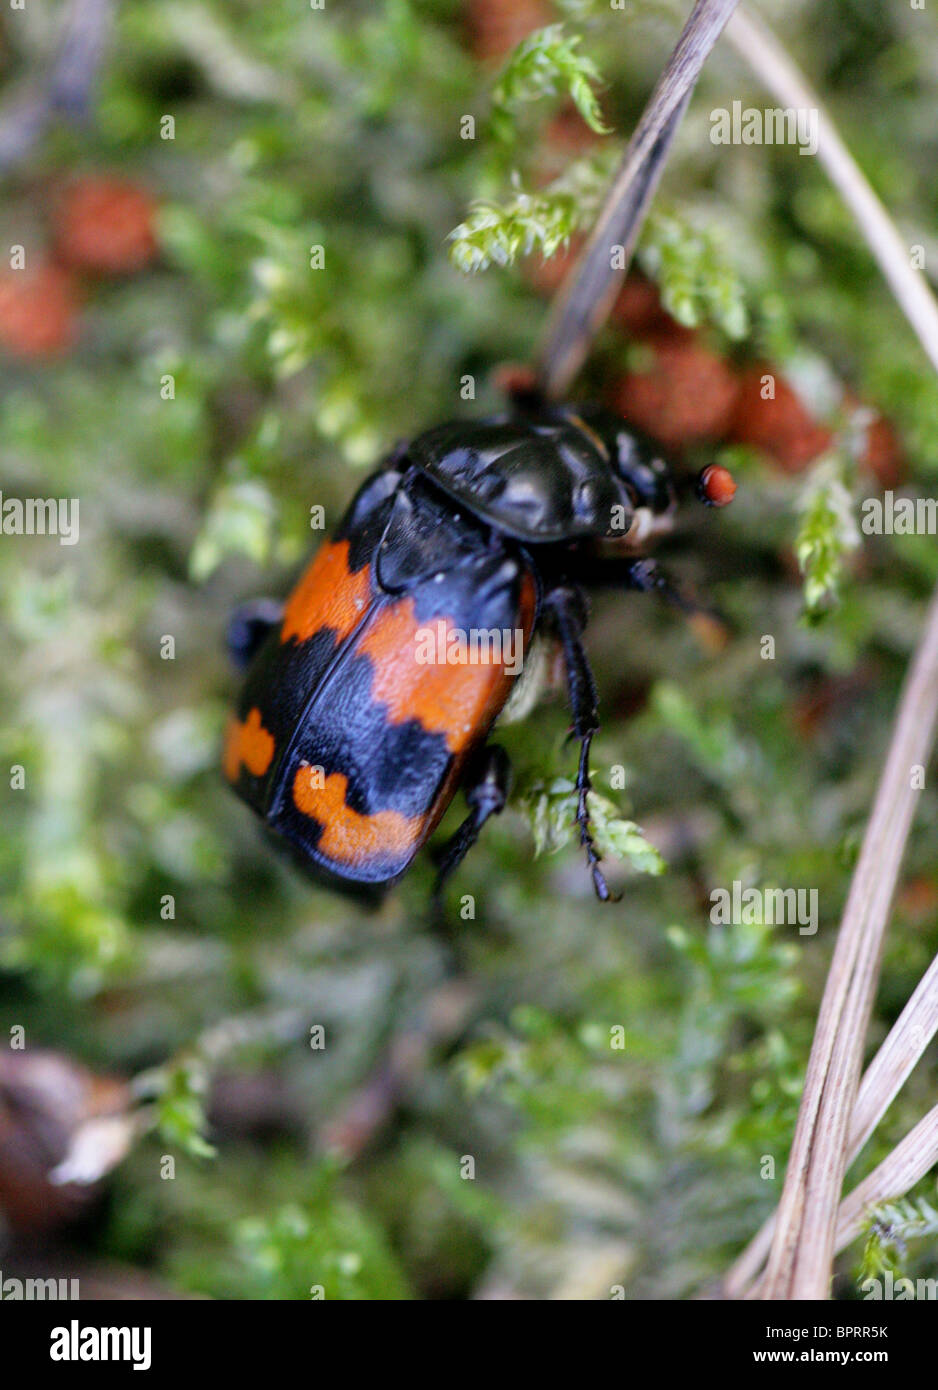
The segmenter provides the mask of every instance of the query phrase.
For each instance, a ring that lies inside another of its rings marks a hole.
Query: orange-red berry
[[[100,275],[118,275],[134,273],[144,268],[153,260],[157,250],[155,227],[157,204],[150,194],[135,184],[109,177],[88,177],[75,181],[61,196],[54,217],[54,234],[58,257],[63,263],[77,270]]]
[[[0,277],[0,348],[11,356],[29,360],[40,360],[59,356],[73,344],[76,334],[77,299],[71,275],[62,268],[47,262],[43,262],[32,268],[4,271]]]
[[[645,431],[664,446],[675,448],[696,442],[722,438],[732,417],[738,388],[734,374],[723,360],[701,344],[693,334],[674,334],[670,330],[649,336],[646,340],[653,356],[647,370],[629,372],[612,387],[610,403],[628,422]]]
[[[730,430],[731,437],[737,442],[748,444],[767,453],[786,470],[792,472],[802,471],[830,445],[833,436],[830,430],[816,421],[790,384],[767,364],[757,364],[742,374],[738,400]]]
[[[498,63],[530,33],[551,23],[556,16],[543,0],[471,0],[466,9],[466,19],[471,49],[475,57],[481,62]]]

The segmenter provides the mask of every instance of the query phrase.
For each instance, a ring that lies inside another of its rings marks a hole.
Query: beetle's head
[[[670,530],[676,507],[675,469],[660,448],[649,436],[627,424],[621,417],[604,407],[588,405],[569,408],[571,417],[580,421],[580,425],[600,441],[614,469],[623,482],[634,510],[634,520],[625,539],[630,546],[643,543],[653,536]],[[717,507],[727,505],[735,492],[735,483],[727,469],[710,464],[701,471],[696,481],[696,495],[706,506]]]
[[[574,407],[569,418],[576,423],[601,446],[613,470],[623,482],[632,510],[631,523],[627,532],[620,537],[628,548],[642,545],[654,536],[670,530],[676,503],[671,467],[658,447],[645,435],[633,429],[613,412],[598,406]]]
[[[565,407],[566,418],[577,424],[601,446],[615,471],[624,482],[634,509],[644,509],[659,517],[673,510],[675,500],[671,467],[661,451],[649,437],[627,425],[619,416],[604,407],[592,405]]]
[[[671,512],[675,504],[675,492],[671,467],[657,447],[647,438],[636,433],[618,421],[610,451],[617,471],[625,484],[636,510],[646,509],[656,516],[662,516]]]

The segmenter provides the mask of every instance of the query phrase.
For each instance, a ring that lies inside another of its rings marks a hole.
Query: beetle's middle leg
[[[576,820],[579,827],[581,844],[585,850],[597,898],[607,902],[612,896],[599,865],[601,857],[596,849],[591,830],[588,801],[591,785],[589,770],[589,756],[592,739],[599,726],[597,693],[593,676],[581,639],[587,616],[587,604],[582,590],[574,584],[562,584],[549,591],[544,597],[544,608],[551,616],[562,648],[573,717],[573,732],[581,744],[576,786],[578,798]]]
[[[434,896],[438,898],[447,880],[458,867],[476,841],[487,820],[504,809],[510,789],[511,771],[507,752],[498,744],[487,744],[477,753],[465,782],[465,798],[470,809],[469,814],[449,840],[445,842],[435,854],[437,873]]]

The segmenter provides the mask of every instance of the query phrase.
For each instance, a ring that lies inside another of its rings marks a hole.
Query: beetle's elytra
[[[669,468],[653,447],[602,408],[562,406],[513,417],[442,425],[399,447],[358,491],[335,535],[320,548],[283,606],[262,600],[238,610],[228,634],[234,656],[249,669],[238,707],[225,736],[224,769],[235,790],[304,859],[316,876],[336,887],[380,891],[404,874],[461,786],[470,814],[438,856],[440,881],[460,863],[487,819],[505,805],[509,771],[504,750],[487,742],[536,637],[550,636],[562,650],[579,753],[577,780],[580,836],[600,899],[609,895],[589,828],[589,745],[598,725],[595,685],[581,641],[587,610],[584,589],[602,582],[643,589],[666,587],[650,560],[600,558],[595,544],[603,537],[640,538],[675,506]],[[453,662],[446,657],[447,638],[475,633],[497,635],[481,659]],[[442,639],[438,659],[430,660],[420,646],[436,632]]]

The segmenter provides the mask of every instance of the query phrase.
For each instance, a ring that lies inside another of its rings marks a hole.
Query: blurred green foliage
[[[677,30],[677,5],[562,4],[563,27],[529,42],[500,74],[474,60],[457,0],[363,0],[318,11],[286,0],[125,0],[91,125],[56,128],[3,189],[2,234],[41,255],[52,190],[76,171],[117,170],[160,196],[162,257],[145,275],[87,287],[79,349],[54,365],[3,364],[0,465],[5,495],[80,497],[81,543],[0,537],[2,765],[25,768],[25,789],[4,791],[0,843],[1,1018],[97,1067],[131,1076],[152,1122],[83,1240],[92,1253],[145,1267],[176,1288],[224,1297],[441,1298],[510,1291],[537,1297],[685,1297],[710,1285],[778,1199],[822,979],[902,676],[937,569],[933,539],[865,537],[860,567],[847,522],[869,477],[826,463],[804,484],[737,450],[738,499],[720,515],[690,514],[662,552],[678,578],[713,597],[733,627],[723,651],[708,650],[678,615],[638,596],[597,599],[589,639],[606,723],[592,750],[607,863],[623,901],[597,906],[576,843],[564,843],[573,758],[559,701],[505,732],[522,789],[459,875],[442,934],[431,926],[423,865],[373,914],[312,888],[279,859],[220,781],[216,749],[234,685],[221,648],[227,613],[240,598],[282,588],[311,545],[310,508],[321,504],[331,527],[363,474],[396,440],[438,420],[495,407],[494,367],[531,358],[547,310],[513,260],[531,247],[551,251],[589,217]],[[709,108],[762,97],[741,64],[719,48],[704,74],[639,253],[673,313],[731,354],[768,354],[790,373],[817,364],[891,415],[905,440],[913,485],[933,486],[938,466],[938,394],[932,374],[816,163],[783,150],[710,145]],[[934,17],[864,0],[790,0],[774,18],[825,94],[848,142],[904,227],[934,226],[938,33]],[[922,795],[906,871],[919,890],[897,906],[870,1043],[881,1039],[938,946],[934,844],[938,806],[930,781]],[[364,1151],[343,1162],[328,1155],[327,1129],[384,1068],[403,1029],[416,1037],[454,972],[472,983],[466,1016],[439,1027]],[[709,891],[733,883],[817,887],[821,929],[710,924]],[[543,176],[541,133],[570,91],[608,149]],[[51,6],[24,26],[4,17],[4,66],[11,81],[40,70],[57,32]],[[855,1169],[866,1172],[922,1114],[935,1081],[932,1049]],[[582,389],[599,389],[625,358],[624,339],[604,335]],[[806,572],[809,609],[823,600],[824,621],[805,627],[794,551]],[[842,1295],[857,1297],[858,1247],[842,1262]],[[913,1260],[934,1271],[934,1242],[920,1241]],[[177,1157],[176,1178],[160,1178],[163,1154]],[[175,140],[159,139],[163,115],[175,116]],[[232,1105],[232,1076],[255,1100]],[[460,138],[465,114],[478,121],[477,139]]]

